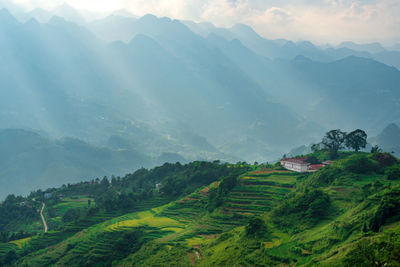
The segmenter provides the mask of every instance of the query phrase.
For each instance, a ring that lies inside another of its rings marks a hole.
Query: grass
[[[85,196],[80,196],[78,197],[73,197],[75,198],[67,197],[63,198],[60,203],[57,204],[53,206],[54,209],[56,213],[56,216],[62,216],[68,209],[79,208],[86,208],[88,207],[88,203],[89,199],[91,202],[91,206],[95,204],[94,200],[93,198],[89,198]]]
[[[184,226],[183,224],[176,220],[166,217],[160,217],[156,215],[149,211],[139,212],[136,216],[139,218],[126,220],[118,222],[106,227],[105,231],[119,231],[128,228],[144,226],[159,228],[161,229],[174,227],[176,229]]]
[[[32,238],[33,237],[29,237],[27,238],[22,239],[18,240],[15,240],[8,243],[13,244],[14,244],[18,246],[18,248],[22,248],[24,246],[28,244],[28,243]]]

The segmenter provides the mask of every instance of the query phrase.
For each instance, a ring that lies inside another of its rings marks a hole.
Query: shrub
[[[345,256],[341,265],[350,267],[357,266],[399,266],[400,258],[400,236],[398,232],[392,232],[386,234],[381,238],[377,240],[372,241],[364,239],[358,242],[354,248]]]
[[[400,178],[400,166],[398,165],[396,165],[389,168],[385,171],[385,175],[386,179],[391,180],[399,180]]]
[[[397,160],[396,159],[394,156],[388,153],[375,153],[373,156],[374,159],[378,162],[381,167],[387,167],[391,166],[395,164]]]
[[[372,231],[377,232],[379,231],[381,226],[385,224],[388,220],[392,218],[399,219],[400,213],[400,188],[398,187],[391,190],[384,195],[381,200],[378,208],[374,215],[370,220],[369,227]]]
[[[246,236],[251,237],[260,237],[264,236],[267,232],[267,227],[265,223],[261,218],[257,217],[253,217],[251,218],[250,218],[248,223],[246,226]]]
[[[331,184],[342,174],[342,170],[336,167],[331,166],[327,166],[316,172],[310,175],[310,179],[307,181],[308,185],[315,186],[313,187],[326,186]]]
[[[76,221],[80,216],[80,210],[78,209],[69,209],[62,217],[62,221],[65,222],[69,222]]]
[[[311,164],[318,164],[322,163],[320,161],[316,156],[312,155],[308,157],[306,161]]]
[[[361,174],[376,172],[379,170],[379,166],[376,162],[369,158],[365,155],[360,155],[356,154],[354,155],[353,155],[344,163],[345,169],[354,173]]]
[[[324,217],[328,211],[330,206],[330,199],[327,194],[320,190],[307,190],[304,192],[299,192],[283,202],[280,206],[276,207],[273,211],[274,221],[275,223],[288,226],[295,225],[312,226]]]

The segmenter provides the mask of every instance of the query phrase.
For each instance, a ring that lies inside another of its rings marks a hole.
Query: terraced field
[[[66,197],[61,200],[61,202],[53,206],[54,209],[57,216],[62,216],[68,209],[75,208],[84,208],[88,207],[88,201],[90,200],[93,207],[95,203],[93,198],[89,198],[85,196],[80,196],[78,197]]]
[[[106,227],[105,231],[120,231],[129,230],[133,228],[143,226],[147,226],[156,228],[160,229],[164,231],[180,231],[185,227],[182,223],[177,220],[162,216],[157,216],[156,210],[146,211],[137,213],[133,218],[129,218],[129,216],[126,216],[126,219],[112,224]],[[120,217],[123,218],[125,217]]]
[[[17,245],[16,244],[6,243],[0,243],[0,257],[2,257],[6,256],[8,252],[13,250],[17,249]]]
[[[170,247],[178,247],[183,254],[179,256],[184,261],[195,263],[201,260],[201,254],[205,245],[219,238],[220,234],[244,225],[248,221],[248,216],[260,214],[273,208],[286,194],[292,190],[298,174],[290,172],[276,172],[270,171],[267,173],[251,172],[242,177],[238,185],[228,195],[224,202],[223,206],[210,213],[207,209],[210,191],[219,187],[219,181],[207,186],[179,200],[154,208],[155,204],[163,204],[169,200],[161,198],[154,198],[151,203],[142,202],[140,209],[146,210],[128,214],[110,219],[101,223],[93,225],[94,222],[82,222],[81,226],[77,224],[67,226],[65,230],[81,231],[56,246],[49,248],[47,255],[51,255],[52,260],[60,266],[86,264],[92,262],[107,261],[107,256],[111,257],[114,250],[128,244],[120,237],[133,235],[138,244],[150,241],[152,245],[135,253],[132,260],[138,260],[143,253],[148,253],[154,249],[168,253]],[[23,263],[29,262],[28,266],[45,265],[49,263],[48,258],[38,254]],[[265,247],[270,248],[279,246],[280,239],[266,240]],[[102,214],[98,221],[114,216]],[[40,237],[42,239],[52,238],[51,233]],[[35,238],[30,241],[30,246],[34,246],[36,242]],[[129,248],[131,254],[135,248]],[[48,239],[47,244],[54,243]],[[86,228],[90,224],[94,226]]]
[[[238,214],[246,216],[250,216],[264,213],[264,212],[269,211],[292,190],[296,181],[297,175],[296,173],[287,171],[275,171],[271,170],[262,172],[258,171],[252,172],[242,178],[239,185],[233,189],[223,207],[223,211],[227,214]]]

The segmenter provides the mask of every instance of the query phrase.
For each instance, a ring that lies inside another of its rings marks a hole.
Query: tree
[[[357,152],[361,149],[359,148],[365,148],[367,143],[367,135],[364,130],[358,129],[354,131],[353,131],[345,136],[345,143],[348,148],[351,148],[355,150],[355,152]]]
[[[104,176],[100,183],[104,188],[108,188],[110,184],[106,176]]]
[[[325,148],[329,150],[331,154],[331,158],[336,158],[338,155],[338,150],[339,150],[345,147],[343,146],[346,135],[347,134],[339,129],[335,129],[337,130],[332,130],[326,133],[326,134],[321,143]]]
[[[307,162],[311,164],[320,164],[320,162],[318,158],[316,156],[312,155],[308,157],[306,161]]]
[[[266,234],[267,232],[267,227],[263,220],[261,218],[255,217],[251,217],[253,218],[250,218],[248,223],[246,226],[246,235],[250,237],[260,237]]]
[[[10,264],[17,259],[18,256],[17,255],[15,251],[14,250],[10,250],[6,255],[5,260],[4,258],[4,263],[6,264]]]
[[[312,152],[314,153],[320,150],[320,143],[316,143],[318,144],[312,144],[311,147]]]
[[[80,216],[80,210],[78,209],[70,209],[66,211],[66,212],[62,217],[62,221],[66,223],[69,222],[76,221]]]

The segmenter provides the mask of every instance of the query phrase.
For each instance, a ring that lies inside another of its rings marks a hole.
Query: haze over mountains
[[[67,5],[52,13],[37,9],[28,14],[18,13],[19,20],[6,9],[0,10],[0,129],[17,128],[38,132],[52,140],[70,137],[79,139],[108,151],[125,150],[137,152],[141,160],[132,165],[132,170],[146,164],[152,165],[155,158],[172,154],[174,159],[182,157],[188,160],[207,159],[262,161],[273,160],[292,148],[318,140],[327,129],[338,128],[345,130],[363,128],[372,136],[391,123],[400,123],[400,51],[389,51],[378,44],[362,45],[343,43],[338,47],[321,48],[309,42],[296,43],[285,40],[269,40],[261,37],[247,25],[237,25],[229,29],[216,28],[212,24],[181,21],[147,15],[140,18],[130,17],[122,11],[104,18],[98,18],[92,14],[90,22],[78,11]],[[124,157],[123,164],[108,168],[104,174],[124,172],[131,162]],[[89,171],[77,171],[71,176],[85,178],[89,175],[99,175],[96,166]],[[55,180],[65,183],[70,174],[66,173],[64,178]],[[103,163],[94,159],[98,167]]]

